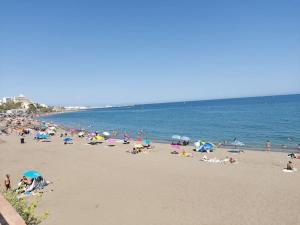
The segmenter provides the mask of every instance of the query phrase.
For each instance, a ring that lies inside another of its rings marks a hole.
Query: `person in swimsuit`
[[[4,182],[5,188],[6,190],[4,191],[7,191],[11,189],[11,185],[10,176],[9,174],[6,174]]]
[[[266,149],[266,151],[270,151],[272,146],[272,143],[268,140],[267,140],[265,145]]]

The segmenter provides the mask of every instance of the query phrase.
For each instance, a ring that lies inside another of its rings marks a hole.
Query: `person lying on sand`
[[[26,188],[32,184],[33,180],[34,179],[30,179],[30,180],[26,177],[24,175],[18,184],[17,193],[21,193],[25,192]]]
[[[235,163],[236,161],[234,158],[230,157],[229,160],[230,163]]]

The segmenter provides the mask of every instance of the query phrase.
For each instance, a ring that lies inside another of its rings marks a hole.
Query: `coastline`
[[[78,109],[74,110],[68,110],[56,112],[45,113],[41,113],[34,116],[35,117],[37,118],[40,117],[55,115],[64,114],[78,112],[85,111],[88,109]]]
[[[276,148],[272,147],[271,150],[273,152],[293,153],[295,153],[299,151],[297,148]],[[245,145],[247,146],[237,147],[240,149],[242,149],[254,151],[266,151],[266,148],[262,147],[252,146]],[[151,142],[161,144],[170,144],[172,141],[172,139],[162,139],[155,138],[151,139]],[[68,132],[69,130],[74,129],[79,131],[80,129],[75,128],[64,124],[58,123],[53,123],[55,124],[64,131]],[[236,147],[233,145],[227,145],[221,144],[222,148],[229,150],[231,149],[235,149]],[[91,133],[96,131],[94,130],[83,128],[86,131]],[[35,118],[40,122],[44,121],[45,120],[40,120],[42,119],[38,117]],[[214,141],[212,141],[213,144],[218,145],[219,143],[220,142]],[[51,114],[40,116],[40,117],[52,115],[56,115],[56,113],[52,114],[51,112]],[[46,117],[46,121],[50,123],[52,122],[51,120],[47,120],[47,118]],[[188,146],[193,146],[193,142]],[[121,135],[117,138],[122,139]],[[66,112],[61,112],[63,113],[57,113],[59,114],[63,114]],[[71,113],[77,112],[79,111],[74,111]],[[86,111],[84,110],[79,110],[82,111]]]

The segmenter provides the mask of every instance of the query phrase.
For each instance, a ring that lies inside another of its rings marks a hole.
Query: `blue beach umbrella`
[[[66,139],[65,137],[63,141],[66,142],[71,142],[72,140],[72,138],[67,137]]]
[[[42,175],[38,172],[33,170],[28,170],[24,172],[23,171],[23,176],[27,177],[28,178],[36,178]]]
[[[195,150],[198,152],[205,152],[212,151],[214,149],[214,145],[212,143],[204,142],[206,143],[201,143],[201,141],[199,141],[195,143]]]
[[[150,141],[147,139],[143,139],[142,141],[143,145],[147,146],[150,145]]]
[[[36,139],[48,139],[49,137],[49,135],[44,133],[39,133],[36,135]]]

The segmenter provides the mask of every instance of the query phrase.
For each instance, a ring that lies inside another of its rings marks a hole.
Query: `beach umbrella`
[[[142,139],[142,141],[143,145],[148,146],[150,145],[150,141],[147,139]]]
[[[110,136],[110,133],[106,131],[102,133],[104,136]]]
[[[173,134],[172,139],[180,140],[181,138],[181,136],[179,135],[174,135]]]
[[[49,130],[46,132],[50,135],[54,135],[55,133],[55,131],[53,130]]]
[[[240,146],[244,146],[246,145],[242,142],[237,140],[234,140],[231,144],[237,147],[237,146],[242,147]]]
[[[36,178],[42,175],[38,172],[33,170],[28,170],[24,172],[23,171],[23,176],[27,177],[28,178]]]
[[[49,137],[49,135],[45,133],[41,132],[42,133],[38,133],[36,136],[37,139],[48,139]]]
[[[71,142],[72,140],[72,138],[66,137],[68,138],[64,138],[63,141],[66,142]]]
[[[200,142],[196,142],[195,145],[197,153],[198,152],[205,152],[212,151],[214,147],[214,145],[210,143],[205,143],[201,145]]]
[[[78,133],[78,137],[83,137],[85,133],[81,131],[81,132]]]
[[[182,136],[181,139],[183,141],[189,142],[190,140],[190,138],[185,136]]]

